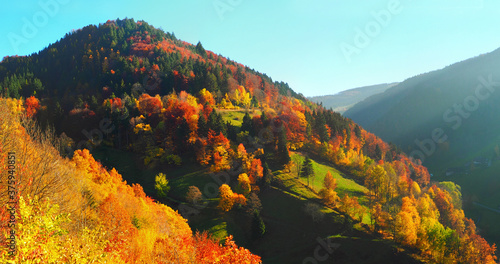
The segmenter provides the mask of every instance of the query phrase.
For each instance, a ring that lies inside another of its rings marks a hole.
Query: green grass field
[[[258,109],[250,109],[248,110],[244,109],[232,110],[228,110],[218,109],[217,112],[221,114],[224,121],[225,122],[229,122],[234,126],[240,127],[242,124],[243,118],[246,112],[248,111],[250,116],[252,117],[258,115],[260,116],[262,112]]]
[[[325,164],[316,162],[317,161],[312,160],[313,165],[314,175],[310,180],[310,185],[317,193],[323,186],[323,182],[328,170],[337,181],[337,188],[336,190],[340,197],[345,196],[343,195],[347,194],[351,196],[355,196],[364,197],[368,190],[367,188],[357,183],[353,180],[346,177],[346,175],[336,169],[335,168]],[[301,162],[303,162],[305,158],[302,154],[298,153],[292,153],[292,157],[293,159],[297,158]],[[308,181],[305,177],[300,177],[299,180],[304,184],[308,185]]]
[[[337,181],[337,186],[336,191],[341,198],[347,194],[352,197],[358,197],[359,203],[367,209],[366,211],[369,212],[367,205],[368,201],[366,194],[368,193],[368,189],[364,186],[360,185],[335,168],[326,164],[315,162],[317,161],[312,160],[314,176],[310,181],[310,186],[308,186],[308,180],[302,176],[298,178],[296,173],[292,168],[292,172],[277,171],[275,175],[280,178],[288,192],[299,197],[307,199],[319,199],[318,193],[323,187],[323,182],[326,174],[328,170]],[[298,153],[292,153],[292,158],[296,161],[303,162],[305,158],[302,154],[297,152]],[[370,223],[370,216],[367,212],[363,218],[363,223]]]

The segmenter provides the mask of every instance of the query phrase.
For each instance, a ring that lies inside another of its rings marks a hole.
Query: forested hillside
[[[500,67],[500,49],[489,53],[457,63],[442,69],[412,77],[380,94],[368,98],[348,110],[345,115],[386,141],[395,143],[403,148],[406,153],[423,150],[414,142],[432,138],[433,130],[440,129],[447,138],[442,142],[434,142],[435,151],[423,151],[425,155],[416,155],[434,170],[450,164],[453,160],[466,158],[467,153],[475,153],[487,147],[498,144],[497,134],[499,121],[498,110],[499,93],[497,93]]]
[[[328,241],[327,256],[341,264],[368,260],[387,263],[430,262],[494,263],[495,246],[490,246],[477,232],[474,222],[464,216],[459,185],[431,182],[429,173],[425,167],[350,120],[296,94],[284,82],[273,82],[271,78],[205,49],[201,43],[194,45],[176,39],[174,35],[154,28],[143,21],[124,19],[76,30],[38,53],[25,57],[5,57],[0,65],[2,108],[0,152],[4,155],[2,171],[8,171],[10,152],[15,152],[18,167],[14,173],[19,203],[15,216],[18,248],[17,262],[42,257],[45,262],[72,262],[72,258],[93,259],[97,262],[164,263],[256,263],[262,258],[236,246],[232,239],[262,257],[263,262],[282,263],[317,261],[314,249]],[[37,126],[44,131],[53,130],[56,136],[50,143]],[[360,251],[355,243],[363,243],[377,251]],[[2,242],[7,244],[10,230],[4,226]],[[8,197],[8,185],[2,185],[3,199]],[[191,230],[208,230],[211,236],[196,233]],[[4,210],[1,216],[10,218],[9,211]],[[131,185],[127,185],[118,172],[122,173]],[[216,239],[226,241],[224,245],[217,244]]]
[[[25,109],[22,102],[15,99],[0,99],[0,153],[2,178],[6,184],[2,184],[0,202],[12,209],[2,206],[0,212],[2,223],[2,247],[0,251],[0,260],[4,263],[145,263],[216,263],[259,263],[260,258],[237,246],[229,237],[224,246],[220,246],[218,242],[208,238],[206,234],[193,234],[185,219],[169,207],[156,202],[145,194],[142,187],[137,184],[128,185],[115,169],[108,170],[95,160],[87,150],[76,150],[71,159],[63,159],[54,147],[60,145],[50,132],[42,132],[31,119],[21,118]],[[8,181],[3,176],[9,171]]]

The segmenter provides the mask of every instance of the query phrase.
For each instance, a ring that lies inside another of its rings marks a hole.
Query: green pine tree
[[[252,236],[253,240],[256,240],[262,237],[263,237],[266,232],[266,229],[265,224],[257,210],[255,210],[253,214],[252,223]]]
[[[263,171],[263,177],[261,183],[262,181],[262,187],[267,187],[271,186],[272,181],[274,176],[267,163],[268,162],[264,162]]]
[[[323,142],[328,141],[329,137],[328,136],[328,131],[326,126],[326,122],[323,114],[322,113],[318,113],[318,115],[316,119],[316,128],[320,138],[321,142]]]
[[[241,131],[248,131],[250,135],[254,135],[253,123],[252,119],[249,114],[250,113],[246,112],[243,118],[242,122]]]
[[[205,58],[206,57],[207,57],[206,51],[202,45],[201,42],[198,42],[196,46],[196,52],[200,55]]]
[[[308,157],[306,157],[303,163],[302,167],[301,176],[306,177],[308,180],[308,187],[310,184],[310,178],[314,176],[314,172],[312,162],[310,158]]]
[[[288,147],[288,142],[286,134],[286,130],[283,125],[282,125],[278,139],[278,146],[277,144],[278,150],[278,157],[280,161],[286,164],[290,162],[291,159],[289,154]]]
[[[375,154],[374,154],[375,156],[374,157],[376,161],[381,160],[382,158],[382,151],[379,145],[377,143],[375,150]]]
[[[207,121],[203,113],[201,112],[199,113],[198,126],[198,130],[197,130],[199,138],[200,137],[206,137],[208,133],[208,126]]]

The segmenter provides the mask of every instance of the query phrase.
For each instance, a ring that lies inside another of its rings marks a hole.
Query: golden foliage
[[[16,100],[0,99],[0,169],[5,172],[6,154],[10,152],[16,152],[16,186],[18,190],[19,207],[17,213],[17,223],[16,236],[19,253],[14,258],[8,259],[6,243],[10,231],[4,224],[0,229],[0,263],[210,263],[214,262],[201,261],[199,252],[206,251],[204,247],[212,242],[202,241],[194,237],[186,220],[170,207],[155,202],[144,194],[141,186],[129,186],[115,169],[108,170],[95,160],[88,150],[76,150],[71,160],[60,157],[55,147],[57,140],[49,133],[43,133],[28,119],[21,124],[22,103]],[[244,249],[235,247],[230,241],[228,246],[219,248],[213,259],[229,259],[235,263],[259,263],[261,259]],[[242,203],[246,201],[242,195],[233,194],[231,200]],[[0,220],[4,220],[11,216],[2,208],[0,212]],[[1,202],[5,205],[5,189],[1,188]]]

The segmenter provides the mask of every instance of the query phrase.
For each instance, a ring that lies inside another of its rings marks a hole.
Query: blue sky
[[[369,1],[309,0],[177,0],[124,1],[32,0],[5,2],[0,12],[2,23],[0,30],[0,57],[11,55],[26,55],[40,50],[59,39],[71,30],[81,28],[89,24],[103,23],[107,20],[127,17],[145,21],[168,32],[174,32],[178,38],[195,44],[199,41],[208,49],[237,61],[266,74],[275,80],[287,82],[294,90],[307,96],[331,94],[350,88],[387,82],[401,81],[415,75],[444,67],[453,63],[500,48],[500,1],[488,0],[373,0]],[[31,24],[35,31],[29,31]]]

